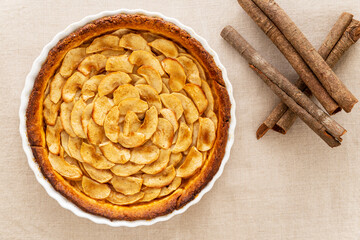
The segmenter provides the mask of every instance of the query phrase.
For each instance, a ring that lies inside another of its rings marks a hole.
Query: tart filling
[[[230,106],[226,90],[209,77],[209,71],[182,45],[163,34],[133,28],[120,28],[88,39],[68,50],[46,83],[41,101],[40,117],[43,121],[43,132],[44,143],[39,145],[32,144],[35,157],[45,174],[54,186],[53,178],[60,179],[62,186],[56,189],[86,210],[110,218],[134,220],[151,218],[168,213],[180,207],[193,198],[207,182],[195,184],[202,172],[206,169],[216,171],[207,174],[208,182],[216,172],[224,151],[226,140]],[[107,214],[107,210],[93,209],[73,196],[81,196],[81,200],[88,201],[105,209],[113,206],[112,210],[122,211],[121,207],[131,208],[135,209],[135,214]],[[162,210],[144,215],[142,210],[136,215],[136,209],[148,206],[150,212],[152,204],[164,205]],[[72,191],[70,195],[61,191],[64,186]],[[178,202],[169,208],[167,204],[183,198],[182,202]],[[225,108],[215,105],[225,100]],[[37,135],[28,127],[28,135]],[[185,189],[190,190],[187,195],[181,196]],[[31,96],[28,111],[31,111]],[[225,109],[225,116],[220,109]],[[51,173],[46,172],[47,167]]]

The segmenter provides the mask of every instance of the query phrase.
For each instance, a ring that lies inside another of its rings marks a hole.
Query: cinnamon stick
[[[330,95],[346,112],[350,112],[353,107],[358,101],[355,97],[338,78],[332,70],[311,44],[300,30],[280,6],[273,0],[252,0],[272,21],[279,29],[302,57],[314,73]]]
[[[359,40],[360,36],[360,22],[357,20],[352,20],[352,21],[340,39],[335,46],[331,51],[326,59],[326,63],[331,67],[335,66],[338,61],[347,50],[355,43]],[[274,119],[275,114],[278,113],[280,114],[276,116],[281,116],[279,120],[275,124],[272,129],[283,134],[287,132],[296,120],[296,114],[294,114],[289,110],[285,104],[279,103],[278,105],[269,116],[268,118]],[[258,131],[263,133],[264,126],[261,126]],[[281,112],[278,110],[281,109]]]
[[[324,59],[326,60],[330,53],[333,49],[338,41],[352,21],[353,19],[353,15],[349,13],[345,12],[340,15],[340,16],[336,22],[333,26],[322,45],[320,47],[318,51],[319,55]]]
[[[321,138],[331,147],[336,147],[341,145],[342,138],[337,138],[328,133],[326,127],[320,123],[308,112],[300,106],[290,97],[275,84],[264,74],[262,72],[252,65],[250,66],[257,74],[278,96],[292,111],[292,113],[295,113]]]
[[[341,39],[339,40],[334,48],[329,55],[327,61],[331,64],[335,65],[344,53],[355,43],[360,39],[360,21],[356,20],[353,20],[348,27],[345,32]]]
[[[257,138],[259,139],[266,134],[269,129],[272,129],[281,133],[285,134],[295,121],[296,119],[296,114],[287,113],[288,109],[286,105],[280,102],[274,109],[265,121],[261,124],[256,133]],[[320,47],[318,52],[325,60],[332,51],[337,51],[335,47],[337,43],[341,39],[345,32],[348,28],[350,23],[348,21],[350,15],[352,14],[343,13],[338,19],[330,31],[322,45]],[[300,77],[295,84],[301,91],[303,91],[308,88],[304,83]],[[336,64],[332,61],[327,61],[328,64]],[[307,90],[308,96],[312,93],[308,90]]]
[[[341,110],[339,106],[332,98],[303,59],[283,34],[275,25],[264,13],[252,0],[238,0],[238,2],[245,11],[254,21],[270,39],[275,45],[282,53],[289,62],[300,77],[310,89],[314,94],[314,95],[329,114],[331,115]],[[342,22],[348,22],[344,29],[344,32],[347,26],[350,22],[353,16],[347,13],[341,17]],[[331,39],[328,39],[328,45],[332,44]]]
[[[341,136],[347,131],[342,127],[315,104],[302,92],[296,87],[276,69],[265,60],[237,31],[230,26],[226,26],[222,31],[221,36],[228,42],[249,62],[250,66],[261,78],[281,99],[290,109],[294,112],[330,146],[333,147],[339,146],[342,140]]]

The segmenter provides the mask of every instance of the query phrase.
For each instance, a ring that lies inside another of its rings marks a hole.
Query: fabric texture
[[[22,0],[0,2],[0,20],[2,27],[0,34],[0,72],[1,76],[0,92],[2,108],[0,112],[1,131],[0,146],[0,190],[0,239],[147,239],[151,238],[164,239],[328,239],[360,239],[360,104],[356,105],[351,114],[340,113],[333,117],[347,129],[342,146],[332,150],[304,124],[298,120],[285,137],[272,131],[259,141],[255,137],[255,130],[277,103],[278,99],[250,69],[238,53],[219,36],[222,28],[230,24],[242,34],[267,60],[293,81],[297,79],[295,72],[272,43],[240,7],[236,0],[205,0],[193,1],[189,0],[173,1],[162,0],[148,1],[144,0],[132,1],[118,0],[104,1],[45,1],[41,0],[27,1]],[[55,35],[69,24],[91,14],[121,8],[141,8],[151,11],[157,11],[174,18],[191,27],[201,36],[205,38],[217,53],[228,72],[228,76],[234,88],[234,95],[237,105],[236,113],[237,121],[235,140],[230,159],[221,177],[199,203],[184,213],[169,220],[149,227],[127,228],[114,228],[96,224],[76,216],[53,200],[37,182],[24,154],[18,129],[19,124],[18,113],[21,92],[27,75],[35,58],[40,54],[41,50]],[[360,19],[360,0],[326,0],[316,1],[278,0],[281,5],[317,49],[343,10],[353,13],[356,19]],[[337,64],[335,71],[356,97],[360,98],[360,43],[357,43]]]

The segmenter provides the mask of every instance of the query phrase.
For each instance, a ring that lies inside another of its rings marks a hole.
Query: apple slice
[[[123,147],[128,148],[133,148],[138,147],[145,143],[146,139],[144,134],[136,132],[132,132],[128,135],[123,134],[125,133],[120,132],[119,136],[118,141]]]
[[[111,35],[118,36],[120,38],[126,34],[130,33],[133,31],[131,30],[126,28],[122,28],[120,29],[119,29],[111,33]]]
[[[44,101],[43,106],[44,106],[43,113],[46,124],[51,126],[55,125],[58,115],[59,110],[61,105],[61,101],[55,104],[50,100],[50,96],[48,95],[47,95]]]
[[[138,130],[141,125],[141,122],[138,117],[134,112],[130,111],[129,110],[125,116],[123,128],[123,132],[125,135],[129,135],[130,133],[135,132]]]
[[[115,165],[115,164],[107,160],[100,152],[101,151],[97,151],[96,147],[90,144],[85,144],[87,143],[83,142],[80,150],[81,156],[84,162],[89,164],[95,168],[100,169],[109,169]]]
[[[183,122],[181,122],[180,125],[179,129],[178,136],[176,143],[173,149],[172,148],[172,152],[177,153],[185,151],[188,149],[192,142],[192,132],[190,128]]]
[[[149,32],[145,31],[147,32],[141,32],[140,34],[147,42],[151,42],[154,41],[154,40],[159,38],[159,35]]]
[[[146,165],[145,167],[141,169],[141,171],[147,174],[156,174],[164,170],[167,166],[169,162],[171,152],[170,149],[164,150],[165,149],[161,149],[160,152],[158,159],[150,164]]]
[[[110,169],[115,175],[124,177],[132,175],[139,172],[144,166],[143,164],[139,165],[129,161],[130,162],[128,162],[124,164],[117,164]]]
[[[114,102],[117,106],[122,100],[124,100],[128,98],[139,98],[140,100],[139,89],[130,84],[123,84],[125,85],[121,85],[114,91],[113,96]]]
[[[175,96],[171,94],[167,94],[163,93],[165,94],[160,94],[160,97],[162,102],[165,107],[171,110],[175,113],[177,119],[179,119],[182,115],[184,110],[183,109],[181,101]]]
[[[63,129],[61,122],[62,121],[58,118],[57,117],[56,124],[53,126],[48,125],[46,128],[46,141],[49,151],[50,152],[56,155],[58,155],[60,152],[60,134]]]
[[[90,75],[90,73],[95,75],[96,74],[100,72],[101,70],[105,69],[107,59],[104,55],[100,54],[93,54],[91,55],[86,57],[79,65],[77,69],[80,72],[86,76]]]
[[[129,33],[130,34],[123,35],[120,40],[119,46],[124,48],[129,49],[133,51],[140,50],[145,50],[150,51],[150,49],[148,45],[147,46],[147,41],[140,35],[139,34]]]
[[[169,86],[172,91],[176,91],[177,92],[183,89],[184,86],[186,81],[186,75],[184,69],[180,63],[174,59],[169,58],[165,58],[161,63],[165,71],[170,77],[169,82]]]
[[[140,79],[140,80],[135,83],[134,82],[134,86],[136,86],[142,84],[147,84],[146,80],[143,78]]]
[[[83,130],[86,136],[87,136],[87,127],[90,120],[91,119],[92,119],[93,103],[90,103],[90,104],[86,106],[81,117],[81,122]]]
[[[192,144],[190,145],[195,146],[196,146],[198,136],[199,130],[199,121],[196,121],[192,126],[193,137],[192,138]]]
[[[101,126],[103,126],[105,118],[107,114],[111,109],[114,105],[113,100],[105,96],[103,96],[94,100],[94,105],[92,115],[92,117],[95,123]]]
[[[213,122],[215,127],[215,131],[217,128],[218,120],[216,115],[213,111],[209,110],[210,111],[206,111],[205,114],[206,117],[211,119]]]
[[[144,174],[142,177],[144,181],[143,182],[144,185],[148,187],[160,188],[168,185],[172,182],[176,175],[176,174],[175,170],[173,166],[170,166],[166,168],[166,169],[159,173],[154,175],[150,174]]]
[[[131,63],[135,65],[140,66],[144,65],[149,66],[156,70],[161,76],[165,74],[165,73],[160,63],[152,53],[145,51],[141,50],[137,50],[139,51],[133,51],[129,57],[130,64]]]
[[[161,93],[170,93],[170,91],[164,82],[163,81],[163,85]]]
[[[115,143],[117,143],[120,130],[120,128],[118,124],[120,119],[120,112],[117,106],[114,106],[108,113],[105,118],[104,123],[104,132],[106,137],[110,139],[109,140]]]
[[[103,35],[105,36],[98,37],[94,39],[90,45],[86,48],[86,52],[87,54],[99,52],[104,50],[111,49],[117,50],[117,49],[121,50],[122,48],[119,47],[119,39],[117,36],[109,35]]]
[[[60,156],[63,156],[64,160],[71,165],[75,166],[79,168],[81,170],[79,161],[77,161],[77,160],[73,158],[68,155],[67,154],[67,153],[63,151],[61,151],[65,149],[62,149],[60,152]]]
[[[71,156],[68,146],[69,136],[65,131],[63,131],[60,133],[60,137],[61,145],[62,146],[64,150],[67,155]]]
[[[125,54],[126,50],[122,48],[121,50],[113,50],[111,49],[102,51],[101,54],[108,58],[116,56],[119,56]]]
[[[79,162],[78,165],[82,172],[84,176],[91,178],[85,169],[83,165],[84,162]]]
[[[149,107],[153,107],[152,106],[156,107],[156,108],[158,112],[161,110],[162,106],[162,104],[159,96],[154,88],[146,84],[139,84],[135,87],[139,90],[140,96],[143,99],[148,103]]]
[[[143,182],[143,179],[134,177],[125,177],[115,176],[111,179],[111,183],[117,192],[119,192],[125,195],[132,195],[137,193],[140,192],[141,187]]]
[[[86,104],[82,98],[80,98],[74,105],[74,106],[71,113],[71,126],[74,132],[78,137],[82,138],[86,138],[85,132],[84,131],[82,127],[81,119],[83,112],[87,105]]]
[[[179,163],[180,163],[183,158],[183,157],[182,153],[171,153],[170,158],[168,165],[169,166],[173,165],[174,167],[175,169]]]
[[[114,72],[105,76],[100,83],[98,89],[99,97],[107,95],[111,93],[121,85],[126,84],[132,81],[132,80],[129,76],[129,75],[123,72]]]
[[[205,71],[204,70],[200,63],[192,56],[189,54],[185,52],[181,53],[179,53],[179,56],[185,56],[191,59],[196,65],[198,69],[199,73],[201,79],[206,79]]]
[[[170,93],[169,78],[170,77],[162,77],[163,84],[165,85],[169,93]]]
[[[157,55],[156,57],[159,61],[159,62],[163,61],[166,57],[165,55],[161,54],[162,55]]]
[[[81,73],[79,72],[75,72],[66,82],[63,87],[62,92],[62,97],[65,103],[66,102],[72,102],[75,97],[77,91],[81,89],[86,80],[88,80],[88,78]]]
[[[177,44],[175,44],[178,50],[179,54],[187,53],[187,51],[183,48],[181,47]]]
[[[161,188],[149,188],[147,187],[141,190],[144,194],[143,198],[138,202],[148,202],[158,197],[161,191]]]
[[[106,68],[105,66],[106,71],[110,72],[113,71],[119,71],[127,73],[132,73],[133,71],[134,65],[130,63],[128,58],[129,56],[125,54],[118,56],[113,56],[109,57],[106,63]]]
[[[71,49],[65,56],[61,66],[59,72],[64,78],[68,78],[78,66],[80,63],[85,57],[86,56],[86,52],[85,48],[73,48],[75,49]]]
[[[68,102],[70,103],[63,102],[60,107],[60,118],[62,125],[64,129],[69,135],[70,136],[75,137],[76,135],[73,130],[71,126],[71,112],[73,108],[74,104],[73,102]]]
[[[96,75],[92,77],[84,83],[81,90],[82,98],[85,101],[94,97],[98,90],[98,87],[101,81],[105,76],[106,75]]]
[[[124,194],[113,191],[111,191],[110,195],[105,199],[107,200],[113,204],[120,205],[127,205],[132,204],[137,202],[141,199],[143,198],[144,194],[143,192],[139,192],[133,195],[124,195]]]
[[[88,140],[91,144],[98,145],[102,142],[105,136],[104,128],[100,126],[93,121],[93,119],[90,119],[88,124],[87,127],[87,136]]]
[[[202,82],[200,77],[198,68],[196,64],[189,57],[185,56],[181,56],[177,58],[177,60],[183,67],[186,74],[186,79],[187,77],[188,82],[201,86]]]
[[[62,89],[66,81],[66,79],[59,73],[57,73],[53,78],[50,83],[50,93],[49,91],[50,100],[55,104],[59,102],[61,98],[62,94]]]
[[[198,120],[199,116],[199,113],[194,103],[187,97],[183,94],[179,93],[172,93],[172,95],[176,96],[181,102],[184,111],[184,115],[187,123],[190,124],[191,124]]]
[[[82,175],[82,173],[81,171],[77,166],[69,164],[69,163],[65,161],[63,156],[60,156],[49,153],[48,158],[50,163],[54,170],[64,177],[71,180],[77,180],[81,179]]]
[[[163,118],[167,119],[173,126],[174,130],[174,134],[176,132],[179,126],[178,121],[177,121],[175,113],[171,110],[166,108],[162,108],[164,109],[161,109],[160,114],[161,114]]]
[[[201,88],[197,85],[190,83],[189,83],[184,86],[184,89],[189,96],[195,104],[199,111],[199,114],[202,115],[202,114],[206,109],[208,105],[208,101],[204,93]]]
[[[159,118],[158,120],[158,124],[157,129],[153,135],[151,139],[154,144],[159,147],[163,149],[169,149],[172,144],[172,142],[174,135],[173,125],[167,120],[163,118]]]
[[[82,163],[83,166],[86,171],[90,177],[100,183],[104,183],[108,182],[112,179],[113,175],[112,175],[111,171],[107,170],[103,170],[97,169],[86,163]]]
[[[82,139],[81,139],[77,137],[73,137],[69,136],[68,143],[68,149],[70,154],[69,155],[73,158],[79,161],[79,162],[83,162],[83,160],[80,153],[82,143]]]
[[[137,132],[142,133],[144,134],[146,139],[150,139],[153,135],[157,129],[158,123],[158,113],[157,109],[153,106],[148,110],[146,112],[145,117],[143,122],[139,128],[138,127]],[[124,129],[124,132],[126,135],[125,131]]]
[[[161,188],[161,191],[158,197],[163,197],[168,195],[173,192],[180,187],[182,180],[180,177],[175,177],[173,181],[172,181],[170,185],[166,186]]]
[[[118,104],[119,112],[120,110],[120,115],[125,115],[128,111],[132,111],[136,113],[143,113],[148,109],[148,105],[145,101],[141,100],[138,98],[128,98],[123,100]]]
[[[207,118],[199,118],[199,131],[197,139],[197,148],[201,151],[206,151],[210,150],[213,145],[215,141],[216,135],[216,131],[214,122],[211,119]]]
[[[165,55],[166,57],[175,58],[178,56],[178,52],[177,48],[173,42],[168,40],[159,38],[149,43],[148,44],[148,45]]]
[[[78,191],[82,193],[84,192],[83,188],[82,187],[82,177],[80,181],[73,181],[71,185]]]
[[[110,187],[106,184],[97,183],[97,182],[85,176],[83,176],[82,181],[82,188],[85,194],[91,197],[91,198],[100,199],[104,199],[108,197],[110,195],[111,191]]]
[[[208,83],[206,82],[208,81],[202,80],[202,84],[201,87],[205,95],[207,100],[208,100],[208,105],[206,111],[213,111],[214,109],[214,98],[210,87]]]
[[[160,75],[156,70],[149,66],[141,66],[137,71],[137,73],[143,77],[149,85],[155,89],[157,93],[160,93],[162,89],[162,80]]]
[[[120,164],[124,164],[130,160],[130,150],[122,147],[118,144],[115,144],[111,142],[106,142],[102,144],[101,143],[99,147],[103,155],[110,161],[114,163]]]
[[[160,150],[154,145],[146,145],[144,146],[138,147],[131,150],[131,156],[130,161],[137,164],[149,164],[155,161],[159,158]]]
[[[133,82],[134,83],[138,82],[140,80],[146,80],[144,78],[137,74],[133,73],[129,74],[129,75],[131,78]]]
[[[193,146],[190,150],[190,151],[186,157],[185,160],[181,166],[177,169],[176,174],[177,177],[187,178],[195,174],[201,167],[203,162],[203,158],[202,153],[197,150],[196,147]]]

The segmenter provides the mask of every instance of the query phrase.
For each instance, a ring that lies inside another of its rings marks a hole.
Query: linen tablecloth
[[[257,50],[286,76],[293,80],[298,77],[278,50],[241,8],[235,0],[181,0],[177,1],[161,0],[74,1],[70,0],[54,1],[34,0],[30,1],[18,0],[13,1],[1,0],[0,5],[0,60],[1,133],[0,142],[0,239],[88,239],[266,239],[360,239],[360,103],[356,106],[350,114],[340,113],[333,117],[348,130],[341,147],[332,150],[304,124],[298,120],[285,137],[271,131],[261,140],[256,140],[255,130],[279,100],[268,88],[248,67],[245,61],[219,35],[222,28],[229,24],[235,27]],[[236,112],[237,122],[235,141],[229,161],[222,176],[198,204],[192,207],[188,211],[165,222],[146,227],[130,228],[114,228],[96,224],[76,216],[53,200],[37,182],[27,163],[26,157],[22,149],[18,128],[19,123],[18,112],[21,91],[33,61],[39,55],[41,50],[56,34],[70,24],[88,15],[120,8],[140,8],[151,11],[157,11],[179,20],[189,26],[206,39],[219,56],[221,61],[227,69],[229,78],[232,83],[237,106]],[[350,11],[360,20],[360,0],[301,0],[277,0],[317,49],[342,11]],[[335,70],[341,80],[360,98],[360,42],[341,59]]]

